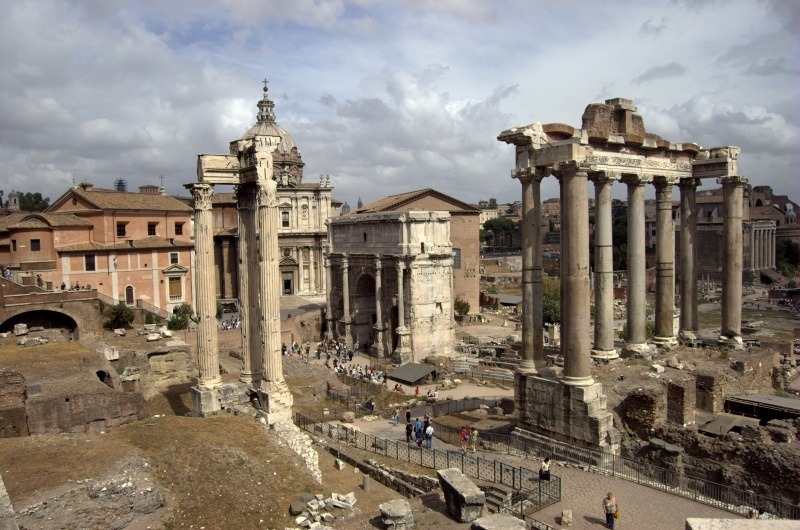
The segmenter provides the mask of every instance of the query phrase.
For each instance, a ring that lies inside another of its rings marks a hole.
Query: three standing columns
[[[192,184],[190,189],[194,199],[196,282],[195,302],[200,320],[198,324],[198,357],[199,371],[198,388],[201,392],[216,389],[221,383],[218,354],[216,311],[216,292],[214,280],[214,254],[212,204],[213,189],[209,184]],[[215,410],[219,410],[218,403]]]
[[[561,351],[564,361],[563,384],[573,386],[588,386],[594,383],[591,373],[592,361],[590,354],[590,312],[589,259],[588,174],[586,170],[573,161],[555,166],[554,173],[560,182],[562,203],[561,270],[562,291],[561,312],[562,327],[566,332],[562,335]]]
[[[522,271],[523,293],[523,319],[522,324],[523,358],[518,368],[519,372],[526,374],[537,374],[536,365],[545,365],[543,342],[542,274],[542,246],[540,225],[541,221],[541,195],[540,191],[541,181],[550,172],[545,169],[523,168],[515,172],[515,177],[520,180],[522,187]]]
[[[675,241],[674,224],[672,214],[672,200],[674,180],[666,177],[656,176],[654,180],[656,191],[656,292],[655,329],[653,342],[661,346],[670,346],[676,343],[674,327],[675,283],[674,269],[675,251]]]
[[[646,272],[645,249],[645,205],[644,192],[645,184],[652,179],[639,175],[623,175],[622,180],[627,186],[628,207],[627,268],[627,336],[625,351],[632,353],[639,353],[649,349],[646,336]]]
[[[614,334],[613,249],[611,193],[612,182],[620,177],[604,172],[590,174],[590,178],[595,184],[595,235],[594,258],[595,317],[594,338],[594,347],[591,351],[591,357],[598,359],[614,359],[619,357],[614,345]]]
[[[723,229],[722,300],[722,321],[720,342],[739,348],[742,347],[741,330],[742,271],[743,251],[742,224],[743,194],[743,189],[748,180],[740,176],[719,177],[718,183],[722,184],[724,212]]]
[[[681,235],[680,239],[681,291],[680,338],[692,340],[697,337],[698,329],[697,302],[698,304],[696,257],[695,249],[697,230],[696,189],[700,181],[695,178],[686,178],[679,181],[680,197]]]

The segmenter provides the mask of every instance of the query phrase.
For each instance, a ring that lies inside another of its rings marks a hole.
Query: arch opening
[[[61,330],[67,339],[78,339],[78,324],[73,318],[66,314],[60,312],[49,310],[33,310],[31,311],[23,312],[8,318],[0,326],[0,332],[13,332],[14,326],[20,323],[27,324],[29,329],[39,327],[49,330]]]

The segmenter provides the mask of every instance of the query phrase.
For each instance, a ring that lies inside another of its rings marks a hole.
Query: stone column
[[[279,262],[279,250],[277,233],[280,222],[277,201],[277,182],[271,179],[262,179],[258,184],[257,206],[258,210],[258,257],[257,268],[251,268],[251,276],[257,272],[260,286],[259,299],[261,308],[260,329],[260,342],[263,349],[263,360],[264,378],[266,385],[265,390],[269,391],[276,384],[282,384],[284,380],[282,367],[280,304],[279,300],[281,289]]]
[[[393,355],[393,362],[401,364],[411,360],[410,331],[406,325],[405,312],[404,274],[405,264],[398,257],[397,266],[397,290],[398,325],[396,332],[398,336],[397,347]]]
[[[397,263],[397,281],[398,291],[397,295],[398,319],[398,328],[405,328],[404,301],[404,294],[403,275],[404,265],[400,262]]]
[[[741,329],[742,295],[742,231],[743,187],[748,182],[746,178],[739,176],[720,177],[717,182],[723,185],[724,217],[723,221],[722,308],[722,322],[720,342],[738,348],[742,348]]]
[[[313,246],[308,248],[309,256],[309,268],[310,286],[310,290],[314,293],[318,293],[317,282],[317,267],[316,250]]]
[[[613,359],[619,357],[614,345],[614,303],[613,280],[613,250],[612,227],[611,189],[615,177],[605,172],[591,174],[591,178],[595,186],[595,252],[594,256],[595,264],[594,276],[595,308],[594,346],[591,352],[591,357],[599,359]]]
[[[573,386],[588,386],[594,383],[591,373],[590,338],[589,239],[588,196],[588,173],[573,162],[559,165],[554,169],[554,174],[559,178],[561,186],[561,259],[560,265],[562,286],[561,317],[564,332],[561,343],[561,351],[564,361],[563,384]]]
[[[329,341],[335,338],[335,320],[333,317],[330,293],[326,291],[326,317],[327,328],[326,337]],[[328,288],[332,290],[333,283],[332,278],[332,267],[330,262],[330,258],[326,253],[323,257],[324,272]]]
[[[765,268],[765,260],[766,254],[764,242],[765,243],[764,231],[760,226],[757,230],[758,240],[758,270]]]
[[[352,338],[350,314],[350,303],[349,280],[349,267],[347,255],[343,255],[341,260],[343,281],[343,310],[344,314],[342,318],[345,330],[345,342],[349,348],[353,343]]]
[[[656,190],[656,239],[656,296],[655,329],[653,342],[661,346],[670,346],[676,343],[674,329],[675,283],[674,274],[675,244],[674,225],[672,215],[672,200],[674,180],[666,177],[658,176],[654,179]]]
[[[521,374],[537,374],[536,365],[544,366],[542,290],[542,247],[540,225],[541,217],[540,182],[550,171],[544,168],[520,168],[514,172],[514,176],[520,180],[522,187],[522,266],[523,300],[522,325],[523,359],[518,369]]]
[[[259,288],[258,263],[256,201],[257,193],[255,184],[243,184],[236,187],[238,217],[239,249],[239,307],[241,322],[242,346],[242,369],[240,373],[240,381],[258,388],[263,375],[263,351],[260,344],[258,328],[259,316]]]
[[[774,269],[776,266],[775,256],[776,256],[776,228],[771,228],[769,232],[770,234],[770,241],[769,239],[770,247],[770,256],[769,254],[770,262],[770,268]]]
[[[221,257],[220,262],[220,284],[221,298],[230,298],[232,295],[232,272],[234,268],[231,258],[230,240],[223,238],[221,241],[221,246],[220,253]]]
[[[681,276],[681,310],[680,333],[681,338],[692,340],[697,337],[698,328],[697,305],[698,298],[697,287],[696,248],[697,216],[696,209],[696,189],[699,184],[699,179],[691,178],[681,179],[679,184],[681,201],[681,227],[680,250]]]
[[[201,415],[213,414],[221,409],[215,390],[221,383],[217,334],[216,309],[216,291],[214,283],[214,256],[212,202],[213,188],[207,184],[193,184],[190,189],[194,199],[195,268],[197,290],[194,294],[199,322],[197,331],[199,375],[197,387],[193,388],[193,407],[196,414]]]
[[[385,356],[386,352],[384,344],[383,309],[382,264],[381,256],[375,257],[375,288],[376,310],[376,321],[373,329],[375,333],[375,341],[372,346],[372,353],[376,356]]]
[[[627,339],[625,347],[625,351],[629,353],[638,353],[649,349],[646,338],[646,305],[645,214],[644,189],[645,185],[650,179],[640,175],[624,175],[622,180],[626,183],[628,196],[627,295]]]

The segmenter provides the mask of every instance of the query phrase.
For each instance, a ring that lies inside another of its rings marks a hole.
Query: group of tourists
[[[423,442],[426,449],[432,449],[434,430],[430,416],[424,415],[424,421],[417,418],[412,424],[410,408],[406,410],[406,416],[407,420],[405,430],[407,443],[416,443],[416,446],[423,447]],[[394,417],[397,419],[397,415]]]
[[[220,330],[227,331],[227,330],[238,329],[241,325],[241,317],[237,316],[225,321],[220,322]]]

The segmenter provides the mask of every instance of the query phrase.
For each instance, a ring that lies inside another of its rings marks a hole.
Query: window
[[[461,269],[461,249],[459,248],[453,248],[453,263],[452,267],[454,270],[459,269]]]
[[[169,293],[169,297],[170,301],[178,301],[182,299],[182,294],[181,277],[169,277],[168,280]]]
[[[37,252],[41,250],[41,243],[39,239],[31,239],[30,246],[31,251],[33,252]]]
[[[133,286],[128,285],[125,289],[125,301],[127,305],[133,305],[135,302],[134,290]]]
[[[282,227],[290,227],[289,212],[287,211],[283,211],[282,213],[281,211],[282,221]]]
[[[116,227],[116,233],[118,237],[125,237],[126,235],[126,223],[122,222],[117,222]]]
[[[183,223],[177,223],[176,221],[175,226],[175,235],[183,235]]]
[[[17,244],[16,240],[11,240],[11,249],[12,251],[16,251],[17,249]]]
[[[148,236],[153,236],[157,235],[157,229],[158,223],[148,223]]]
[[[95,259],[95,255],[93,254],[86,254],[84,257],[85,267],[85,271],[94,271],[96,270]]]
[[[170,255],[170,264],[178,264],[179,262],[179,253],[177,252],[171,252]]]

